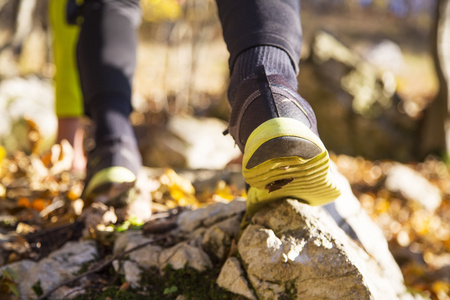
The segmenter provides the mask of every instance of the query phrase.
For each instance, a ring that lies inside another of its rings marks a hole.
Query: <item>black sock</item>
[[[287,82],[292,86],[289,87],[297,91],[297,75],[291,60],[287,53],[283,50],[277,47],[271,46],[260,46],[248,49],[241,53],[237,58],[231,74],[230,83],[228,91],[228,98],[231,105],[233,104],[235,95],[240,83],[244,80],[250,77],[254,73],[257,66],[264,65],[267,75],[278,74],[284,77]]]
[[[107,99],[102,99],[95,102],[95,106],[90,109],[92,118],[95,125],[95,129],[94,138],[97,146],[116,140],[126,141],[133,144],[136,143],[136,139],[134,131],[129,119],[129,115],[131,112],[131,107],[122,101],[115,101],[110,97]]]

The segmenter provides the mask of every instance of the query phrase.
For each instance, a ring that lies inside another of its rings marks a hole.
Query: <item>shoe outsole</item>
[[[254,130],[249,137],[246,144],[243,159],[243,175],[246,181],[251,187],[248,194],[248,207],[255,207],[268,202],[283,198],[295,198],[311,205],[323,205],[332,201],[339,197],[340,192],[333,180],[328,153],[320,138],[305,125],[301,122],[291,118],[274,118],[263,123]],[[295,137],[299,139],[299,143],[306,141],[313,144],[317,147],[317,151],[312,151],[317,155],[311,157],[311,150],[306,153],[301,153],[301,146],[298,153],[289,152],[283,152],[284,147],[280,147],[279,157],[274,157],[273,151],[267,155],[267,159],[262,159],[261,151],[257,152],[268,141],[284,137]],[[260,164],[247,168],[255,153],[257,153]]]
[[[84,189],[82,197],[83,197],[84,201],[89,203],[93,201],[97,196],[102,195],[107,195],[111,199],[125,193],[133,187],[136,180],[136,175],[128,169],[124,167],[114,166],[112,167],[104,168],[95,174]]]

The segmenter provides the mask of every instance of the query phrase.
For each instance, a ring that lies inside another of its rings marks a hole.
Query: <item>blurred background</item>
[[[433,57],[437,41],[434,32],[437,25],[437,0],[333,0],[321,1],[303,0],[301,13],[304,33],[301,69],[299,80],[300,92],[313,106],[319,118],[319,131],[329,148],[337,153],[361,155],[370,159],[388,158],[404,161],[422,159],[429,153],[443,154],[445,148],[442,133],[444,120],[437,120],[432,129],[428,128],[426,111],[438,93],[438,77]],[[228,80],[227,51],[221,35],[221,27],[217,17],[215,2],[211,0],[142,0],[143,18],[139,31],[138,62],[134,84],[133,104],[135,109],[132,119],[140,135],[148,136],[149,127],[167,122],[168,116],[176,114],[219,118],[226,121],[229,113],[226,92]],[[48,148],[55,133],[55,119],[52,114],[53,98],[51,88],[54,71],[51,50],[51,31],[47,16],[48,1],[27,0],[23,1],[1,0],[0,8],[0,142],[9,153],[19,148],[29,152],[31,147],[21,135],[26,131],[23,116],[33,119],[46,139],[41,150]],[[143,142],[143,152],[152,150]],[[147,165],[162,164],[148,159]],[[173,162],[180,165],[184,162]]]
[[[450,299],[450,176],[448,155],[450,144],[448,71],[450,67],[450,0],[302,0],[303,49],[299,78],[299,91],[312,105],[317,115],[320,134],[342,174],[346,176],[362,206],[383,231],[393,254],[403,273],[407,287],[431,299]],[[230,136],[223,137],[221,133],[226,127],[229,111],[226,93],[228,84],[228,53],[222,37],[214,0],[141,0],[143,16],[139,31],[138,60],[134,81],[132,122],[136,129],[145,166],[221,170],[240,154]],[[57,124],[54,108],[53,76],[55,72],[51,50],[51,29],[48,24],[48,0],[0,0],[0,167],[3,158],[3,167],[0,171],[0,211],[13,215],[33,208],[19,203],[21,198],[33,203],[39,199],[42,203],[40,211],[54,199],[78,199],[82,182],[74,188],[64,180],[69,177],[52,169],[65,159],[60,152],[52,150],[51,156],[27,159],[28,155],[43,155],[54,145]],[[229,200],[236,196],[228,189],[225,193],[223,189],[211,192]],[[90,146],[89,123],[86,119],[86,149]],[[160,208],[176,198],[172,195],[171,200],[161,199]],[[202,205],[198,188],[195,203]],[[41,165],[48,167],[50,173],[42,169]]]

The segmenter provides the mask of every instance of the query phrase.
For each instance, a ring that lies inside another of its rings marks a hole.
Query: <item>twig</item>
[[[57,290],[62,287],[78,280],[84,277],[89,275],[100,271],[107,266],[117,259],[146,246],[153,243],[163,240],[162,236],[161,238],[151,240],[136,246],[128,250],[122,252],[105,261],[96,267],[90,270],[71,279],[65,281],[59,284],[46,292],[40,296],[37,300],[44,300]]]

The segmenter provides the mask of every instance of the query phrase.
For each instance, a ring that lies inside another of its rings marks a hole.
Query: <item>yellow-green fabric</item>
[[[49,7],[50,22],[52,27],[53,35],[53,46],[54,60],[56,68],[55,81],[55,109],[57,117],[77,117],[83,115],[83,100],[79,80],[76,61],[76,45],[79,33],[79,26],[68,25],[65,19],[66,13],[66,6],[67,0],[51,0]]]

